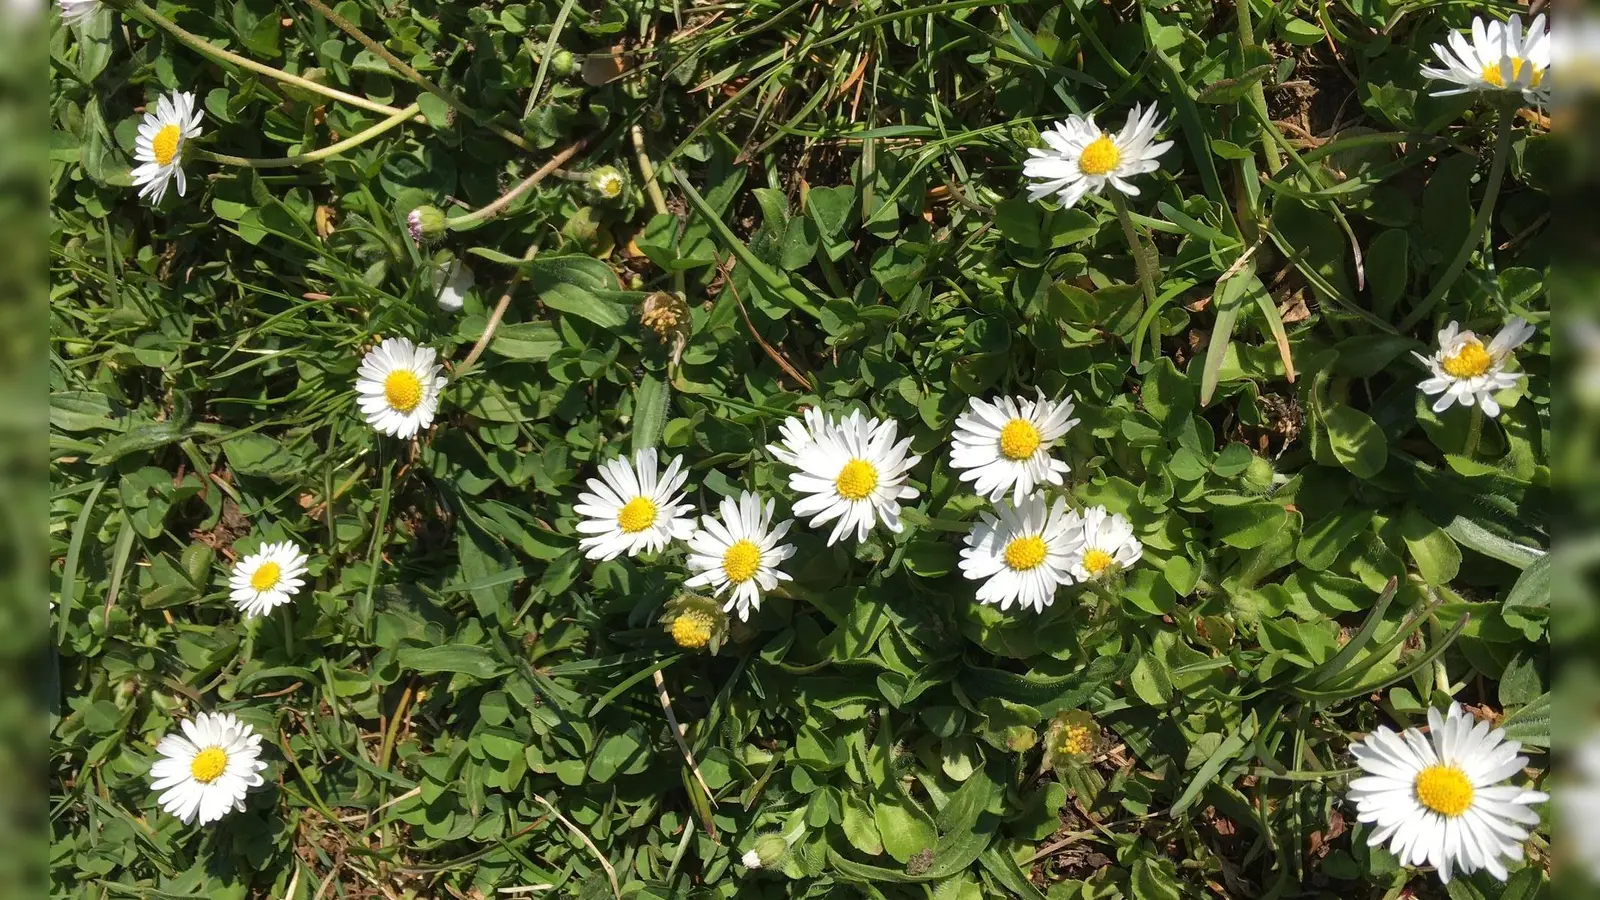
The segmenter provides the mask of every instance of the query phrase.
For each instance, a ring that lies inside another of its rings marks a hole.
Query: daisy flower
[[[1493,394],[1513,386],[1524,374],[1505,371],[1505,364],[1511,357],[1511,351],[1525,343],[1534,333],[1533,327],[1520,318],[1512,318],[1486,346],[1474,332],[1461,330],[1453,320],[1439,334],[1439,348],[1430,358],[1412,352],[1432,373],[1417,386],[1426,395],[1440,395],[1431,408],[1438,414],[1456,403],[1468,406],[1478,405],[1489,417],[1497,417],[1501,409]]]
[[[764,506],[758,494],[745,490],[738,499],[724,498],[720,504],[720,520],[703,515],[701,527],[689,541],[688,567],[696,574],[684,583],[686,587],[711,586],[716,597],[731,589],[731,593],[723,606],[724,611],[736,612],[741,621],[747,620],[751,611],[759,609],[761,594],[792,578],[776,567],[795,553],[793,545],[779,543],[794,522],[788,519],[773,526],[774,501],[769,499]]]
[[[1423,67],[1420,72],[1428,78],[1450,82],[1454,87],[1435,92],[1433,96],[1447,96],[1476,91],[1511,91],[1520,93],[1528,103],[1542,104],[1548,99],[1550,87],[1546,79],[1551,61],[1551,38],[1545,27],[1545,18],[1542,13],[1533,20],[1525,35],[1522,29],[1520,16],[1513,15],[1507,23],[1475,17],[1471,26],[1472,38],[1470,43],[1461,33],[1452,31],[1446,43],[1435,43],[1433,48],[1444,68]]]
[[[1452,703],[1446,715],[1433,708],[1428,712],[1429,736],[1412,727],[1398,734],[1383,726],[1349,749],[1365,775],[1350,782],[1348,799],[1357,805],[1358,820],[1375,826],[1367,841],[1370,846],[1385,844],[1402,863],[1415,867],[1427,863],[1436,867],[1441,881],[1449,882],[1455,870],[1467,875],[1484,868],[1502,882],[1509,875],[1502,859],[1519,860],[1524,856],[1520,843],[1540,818],[1529,806],[1549,800],[1548,794],[1502,783],[1525,767],[1528,758],[1518,755],[1520,742],[1505,740],[1503,732],[1464,713],[1459,703]]]
[[[156,751],[162,758],[152,766],[153,789],[161,792],[159,805],[187,825],[197,819],[202,826],[220,819],[232,810],[242,811],[248,789],[264,783],[260,772],[267,764],[259,760],[261,735],[229,713],[201,713],[194,720],[181,722],[182,734],[167,734],[157,746]]]
[[[102,6],[101,0],[56,0],[56,4],[60,12],[62,19],[70,25],[79,25],[84,23],[92,17]]]
[[[1134,537],[1131,523],[1122,515],[1109,513],[1104,506],[1094,506],[1083,511],[1081,518],[1081,544],[1071,563],[1071,570],[1075,578],[1081,582],[1098,579],[1130,566],[1142,557],[1142,544]]]
[[[1070,566],[1083,538],[1076,516],[1067,510],[1065,501],[1059,498],[1047,509],[1045,497],[1033,494],[1017,505],[1002,500],[991,512],[984,512],[965,538],[966,547],[961,550],[960,570],[967,579],[985,581],[977,590],[977,600],[1008,610],[1014,602],[1022,608],[1041,611],[1051,603],[1058,586],[1075,582]]]
[[[590,188],[601,200],[615,200],[622,195],[625,185],[625,180],[620,170],[612,166],[604,166],[595,170],[590,174],[588,182]]]
[[[971,398],[968,410],[957,418],[950,461],[953,468],[961,471],[960,480],[974,482],[974,490],[992,500],[998,500],[1010,489],[1014,505],[1040,485],[1046,483],[1060,485],[1070,466],[1050,456],[1049,447],[1080,421],[1071,417],[1075,407],[1070,397],[1056,404],[1039,392],[1036,400],[1007,396],[992,402]]]
[[[151,198],[152,204],[159,204],[164,197],[169,183],[176,179],[178,195],[185,196],[186,178],[182,168],[183,157],[187,143],[201,135],[202,112],[195,108],[195,95],[190,92],[174,92],[159,99],[155,113],[146,112],[135,142],[135,158],[140,164],[130,172],[133,184],[140,187],[139,198]]]
[[[687,540],[696,533],[690,504],[682,504],[682,488],[687,478],[680,456],[672,458],[664,472],[658,472],[657,451],[652,448],[636,453],[632,466],[621,456],[610,459],[600,467],[600,477],[586,480],[587,491],[580,494],[574,510],[586,519],[576,526],[585,536],[578,544],[590,560],[611,560],[623,554],[634,556],[643,551],[658,552],[674,540]]]
[[[430,426],[437,411],[440,393],[446,383],[433,349],[416,345],[406,338],[389,338],[366,354],[359,368],[356,385],[359,406],[369,425],[384,434],[408,440]]]
[[[1107,184],[1128,195],[1136,195],[1140,192],[1127,179],[1159,169],[1157,158],[1173,146],[1171,141],[1154,142],[1155,134],[1165,126],[1154,105],[1144,109],[1135,103],[1121,132],[1114,136],[1096,126],[1092,116],[1070,116],[1041,135],[1050,149],[1029,148],[1030,159],[1024,162],[1024,173],[1029,182],[1028,200],[1038,200],[1055,193],[1064,207],[1072,207],[1087,193],[1102,194]]]
[[[304,585],[303,577],[307,571],[308,557],[294,542],[285,541],[280,543],[265,544],[237,564],[230,576],[231,601],[247,618],[261,616],[290,601]]]
[[[807,496],[793,506],[796,516],[813,515],[809,523],[813,528],[837,520],[827,543],[831,545],[854,529],[858,541],[864,541],[879,519],[894,533],[901,532],[900,501],[915,499],[920,492],[905,483],[910,469],[920,461],[920,456],[907,455],[911,442],[910,437],[896,443],[897,422],[863,417],[859,410],[838,421],[814,408],[806,413],[804,423],[791,416],[781,428],[785,441],[767,447],[776,459],[800,470],[790,475],[790,488]]]

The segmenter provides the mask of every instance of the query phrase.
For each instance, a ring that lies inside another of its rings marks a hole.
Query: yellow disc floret
[[[1002,428],[999,439],[999,448],[1002,455],[1007,459],[1018,461],[1030,458],[1041,444],[1041,436],[1037,428],[1030,422],[1024,419],[1018,418],[1010,421]]]
[[[1094,745],[1094,734],[1089,726],[1080,724],[1067,725],[1061,731],[1056,749],[1059,754],[1079,757],[1088,755]]]
[[[760,567],[761,559],[761,549],[753,542],[741,539],[731,544],[725,552],[722,566],[727,579],[734,584],[740,584],[754,577]]]
[[[215,781],[225,772],[228,761],[227,753],[219,747],[209,747],[200,751],[191,762],[191,774],[194,779],[203,784],[209,784]]]
[[[1004,558],[1008,567],[1016,571],[1025,571],[1033,569],[1043,563],[1047,554],[1046,544],[1038,534],[1015,538],[1006,545],[1004,552]]]
[[[181,130],[177,124],[166,124],[153,136],[151,145],[153,157],[159,166],[168,166],[173,162],[177,155],[181,139]]]
[[[876,489],[879,479],[878,471],[872,463],[862,459],[851,459],[842,468],[835,482],[839,495],[845,499],[854,501],[866,498]]]
[[[1478,340],[1468,340],[1454,354],[1441,360],[1440,364],[1444,371],[1453,377],[1460,379],[1472,378],[1482,375],[1489,370],[1493,361],[1491,355]]]
[[[1098,548],[1092,548],[1085,551],[1082,561],[1082,565],[1092,576],[1097,577],[1116,563],[1111,554]]]
[[[273,589],[278,584],[281,574],[281,569],[278,563],[269,561],[260,565],[250,578],[250,586],[257,591],[267,591]]]
[[[1471,807],[1474,796],[1474,787],[1463,771],[1455,766],[1436,764],[1419,771],[1415,781],[1415,791],[1418,802],[1430,810],[1452,818],[1461,816]]]
[[[409,370],[397,369],[386,375],[384,386],[385,399],[391,408],[403,413],[408,413],[414,410],[421,402],[423,394],[423,386],[418,376]]]
[[[680,615],[672,621],[671,634],[675,642],[681,647],[688,649],[697,649],[708,645],[714,625],[711,615],[699,610],[691,610]]]
[[[1079,168],[1083,174],[1093,176],[1104,176],[1112,172],[1117,166],[1120,160],[1120,151],[1116,144],[1109,136],[1103,134],[1084,148],[1079,159]]]
[[[658,510],[656,505],[650,498],[638,496],[627,502],[618,513],[617,522],[622,531],[631,534],[636,533],[652,526],[656,521]]]
[[[1521,57],[1511,57],[1510,62],[1512,81],[1522,78],[1524,66],[1529,69],[1528,78],[1528,87],[1537,88],[1541,85],[1544,71]],[[1484,81],[1498,88],[1506,88],[1506,81],[1500,63],[1491,63],[1483,68],[1481,75]]]

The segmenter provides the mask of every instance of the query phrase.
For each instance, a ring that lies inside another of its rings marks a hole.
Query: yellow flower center
[[[210,784],[220,777],[226,769],[228,761],[227,753],[219,747],[210,747],[200,751],[191,762],[191,774],[194,779],[203,784]]]
[[[621,178],[617,176],[607,176],[601,178],[599,182],[600,193],[605,197],[612,200],[621,194],[623,184]]]
[[[627,502],[618,513],[617,521],[620,528],[626,533],[636,533],[650,527],[655,523],[658,511],[655,503],[647,497],[639,496]]]
[[[1057,747],[1057,752],[1063,755],[1078,756],[1088,755],[1094,743],[1092,731],[1087,725],[1078,725],[1070,725],[1063,729]]]
[[[155,135],[152,140],[152,154],[156,162],[161,166],[167,166],[171,164],[177,155],[181,140],[181,128],[176,124],[165,124]]]
[[[1454,355],[1444,358],[1441,362],[1441,367],[1450,375],[1459,379],[1476,377],[1484,374],[1492,365],[1492,357],[1479,341],[1469,340]]]
[[[1002,429],[999,440],[1000,453],[1008,459],[1019,461],[1030,458],[1038,448],[1041,442],[1041,435],[1035,426],[1029,421],[1019,418],[1010,420]]]
[[[1120,151],[1115,143],[1109,136],[1103,134],[1086,146],[1080,155],[1079,166],[1083,174],[1093,176],[1103,176],[1113,171],[1120,161]]]
[[[417,375],[409,370],[397,369],[388,374],[384,383],[384,390],[386,399],[391,408],[403,413],[409,413],[420,404],[423,392],[423,386]]]
[[[257,591],[267,591],[272,589],[278,584],[281,573],[281,567],[275,562],[270,561],[261,565],[250,578],[250,586]]]
[[[1540,86],[1543,78],[1543,70],[1521,57],[1512,57],[1510,60],[1512,81],[1518,81],[1523,75],[1523,69],[1525,64],[1529,70],[1528,77],[1528,87],[1536,88]],[[1506,88],[1506,81],[1500,63],[1493,63],[1484,67],[1481,74],[1484,81],[1498,88]]]
[[[1106,570],[1114,565],[1115,561],[1111,554],[1101,549],[1091,548],[1084,553],[1082,564],[1085,569],[1089,571],[1092,576],[1098,577]]]
[[[1040,536],[1030,535],[1013,539],[1007,545],[1004,551],[1004,559],[1009,568],[1018,571],[1031,570],[1044,562],[1047,552],[1047,546]]]
[[[709,642],[714,624],[711,617],[705,612],[695,610],[684,613],[673,620],[671,634],[675,642],[681,647],[688,649],[696,649],[706,646]]]
[[[723,568],[728,580],[734,584],[740,584],[754,577],[760,565],[762,553],[756,544],[748,540],[739,540],[729,546],[724,555]]]
[[[870,495],[878,485],[879,477],[876,467],[870,462],[860,459],[852,459],[844,465],[836,479],[836,488],[840,496],[848,500],[860,500]]]
[[[1452,818],[1461,816],[1471,807],[1474,796],[1473,785],[1462,770],[1454,766],[1438,764],[1426,768],[1419,772],[1415,781],[1415,790],[1418,801],[1426,808]]]

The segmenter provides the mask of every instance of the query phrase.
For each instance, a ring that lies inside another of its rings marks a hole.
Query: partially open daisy
[[[960,480],[974,482],[974,490],[996,501],[1011,490],[1013,504],[1019,503],[1038,486],[1045,483],[1060,485],[1070,466],[1050,455],[1050,446],[1079,422],[1071,416],[1075,408],[1070,397],[1058,402],[1048,401],[1040,391],[1036,400],[1007,396],[991,402],[976,398],[969,400],[969,409],[957,418],[950,461],[953,468],[961,471]]]
[[[1015,506],[1006,500],[996,504],[992,513],[984,511],[965,539],[966,547],[961,550],[960,568],[966,579],[983,581],[976,594],[978,601],[1009,609],[1013,604],[1039,612],[1051,603],[1057,587],[1074,582],[1070,564],[1082,540],[1076,517],[1068,511],[1065,501],[1059,498],[1049,508],[1043,495],[1031,495]]]
[[[920,456],[908,455],[910,437],[896,443],[897,422],[863,417],[859,410],[839,421],[814,410],[807,412],[804,424],[791,416],[782,427],[784,442],[767,446],[775,458],[800,470],[790,475],[790,488],[807,495],[794,506],[796,516],[812,515],[809,525],[814,528],[831,521],[836,521],[827,543],[831,545],[854,529],[858,541],[864,541],[879,519],[893,532],[901,532],[900,501],[915,499],[920,492],[906,484],[909,470],[920,461]]]
[[[1434,96],[1446,96],[1475,91],[1511,91],[1520,93],[1528,103],[1543,104],[1548,100],[1550,89],[1548,75],[1551,62],[1551,39],[1545,27],[1545,16],[1535,16],[1526,34],[1522,28],[1520,16],[1514,15],[1505,23],[1481,17],[1473,19],[1471,43],[1459,32],[1452,32],[1446,42],[1433,44],[1433,49],[1443,64],[1443,68],[1423,67],[1420,72],[1428,78],[1450,82],[1455,86],[1435,92]]]
[[[1075,578],[1081,582],[1107,577],[1132,565],[1142,556],[1142,544],[1134,537],[1131,522],[1121,515],[1109,513],[1103,505],[1085,509],[1081,515],[1081,545],[1071,562],[1071,569]]]
[[[1350,782],[1349,800],[1357,805],[1358,820],[1375,826],[1368,838],[1369,846],[1384,845],[1403,863],[1414,867],[1427,863],[1436,867],[1441,881],[1448,882],[1456,869],[1467,875],[1484,868],[1503,882],[1509,874],[1502,859],[1521,860],[1521,844],[1540,817],[1529,806],[1549,800],[1548,794],[1503,783],[1526,767],[1527,758],[1519,755],[1520,742],[1505,740],[1504,732],[1465,713],[1459,703],[1452,703],[1446,715],[1433,708],[1428,712],[1429,736],[1412,727],[1398,734],[1383,726],[1349,749],[1365,775]]]
[[[1029,148],[1030,159],[1024,162],[1024,173],[1029,182],[1029,200],[1038,200],[1052,194],[1057,195],[1063,206],[1072,207],[1087,193],[1101,193],[1108,184],[1124,194],[1137,195],[1140,191],[1127,180],[1134,176],[1151,172],[1159,168],[1158,158],[1173,146],[1170,141],[1154,142],[1155,134],[1165,126],[1154,106],[1144,109],[1135,103],[1121,132],[1115,135],[1103,131],[1094,123],[1093,116],[1071,116],[1042,133],[1048,149]]]
[[[70,25],[77,25],[82,24],[92,17],[102,6],[101,0],[56,0],[62,19]]]
[[[295,543],[286,541],[266,544],[240,561],[230,575],[230,599],[247,618],[265,615],[280,606],[289,602],[304,585],[303,577],[306,573],[308,558]]]
[[[774,501],[769,499],[764,506],[760,497],[753,492],[743,491],[738,499],[724,498],[719,507],[720,519],[703,515],[700,528],[689,541],[688,567],[696,574],[685,582],[686,587],[710,586],[717,597],[732,590],[722,609],[736,613],[741,621],[747,620],[751,611],[759,609],[761,594],[792,578],[777,567],[795,553],[793,545],[779,543],[793,523],[791,519],[773,525]]]
[[[620,457],[610,459],[600,467],[600,477],[586,480],[587,491],[580,494],[574,510],[584,518],[576,527],[584,536],[578,543],[590,560],[611,560],[623,554],[634,556],[643,551],[658,552],[674,540],[687,540],[695,533],[690,504],[682,504],[682,488],[687,478],[680,456],[672,458],[664,472],[659,471],[657,453],[653,448],[637,452],[632,464]]]
[[[1439,347],[1430,358],[1413,353],[1430,371],[1431,375],[1417,385],[1425,395],[1440,395],[1432,406],[1434,413],[1442,412],[1457,402],[1469,407],[1476,405],[1491,417],[1499,416],[1500,406],[1494,395],[1501,390],[1514,386],[1524,374],[1504,371],[1513,350],[1527,341],[1534,333],[1533,327],[1520,318],[1512,318],[1486,346],[1473,331],[1461,330],[1453,320],[1439,334]]]
[[[135,157],[140,164],[131,171],[132,184],[140,187],[140,199],[149,198],[153,204],[160,204],[170,182],[176,179],[178,195],[183,196],[186,191],[186,179],[182,167],[184,153],[188,142],[201,134],[202,112],[195,108],[195,95],[190,92],[175,92],[159,98],[155,112],[146,112],[135,142]]]
[[[193,720],[180,723],[183,734],[169,733],[157,744],[156,751],[162,758],[152,766],[153,789],[162,792],[158,802],[164,810],[188,824],[196,820],[203,825],[219,820],[229,812],[245,808],[244,800],[249,788],[262,785],[263,779],[259,773],[267,764],[259,760],[261,735],[229,713],[201,713]]]
[[[359,368],[356,385],[359,406],[369,425],[381,433],[409,440],[431,424],[438,409],[439,395],[446,383],[433,349],[416,345],[406,338],[389,338],[366,354]]]

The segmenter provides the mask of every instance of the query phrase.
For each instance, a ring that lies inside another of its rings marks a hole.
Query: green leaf
[[[646,373],[636,385],[634,395],[634,415],[632,437],[632,449],[634,453],[657,446],[667,417],[670,389],[661,379]]]
[[[540,299],[547,307],[578,316],[604,328],[614,330],[620,329],[628,323],[631,310],[626,306],[601,299],[591,292],[573,284],[557,284],[540,294]]]
[[[1323,411],[1322,422],[1328,433],[1329,443],[1335,457],[1350,472],[1361,478],[1372,478],[1382,471],[1388,460],[1387,438],[1369,415],[1344,405],[1335,405]]]
[[[1433,523],[1414,507],[1407,507],[1401,518],[1401,534],[1424,580],[1435,586],[1443,586],[1454,580],[1460,568],[1462,557],[1460,549],[1445,531]]]
[[[470,645],[456,645],[418,648],[402,648],[396,656],[400,668],[422,674],[455,673],[462,674],[485,680],[508,673],[509,668],[496,661],[486,648]]]

